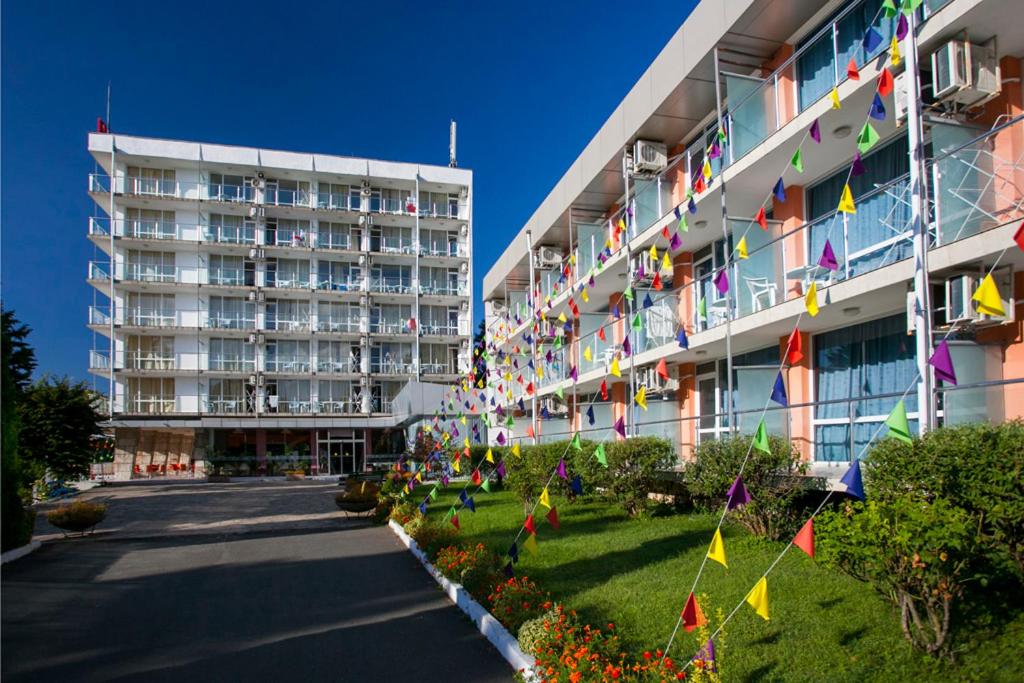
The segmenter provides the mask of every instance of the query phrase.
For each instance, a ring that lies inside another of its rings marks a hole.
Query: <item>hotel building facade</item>
[[[1019,5],[1009,0],[924,0],[901,20],[879,0],[702,0],[484,276],[482,295],[490,340],[519,364],[512,372],[494,355],[497,400],[517,413],[516,437],[532,426],[541,441],[567,438],[576,430],[596,441],[616,436],[608,428],[621,417],[629,435],[660,435],[675,443],[682,462],[700,442],[735,432],[752,435],[763,415],[769,432],[790,439],[815,472],[839,472],[884,431],[884,420],[903,398],[912,431],[982,419],[996,422],[1024,416],[1023,253],[1012,240],[1024,216],[1024,107],[1021,78],[1024,43]],[[1006,316],[985,315],[971,299],[986,273],[995,280]],[[927,363],[934,345],[947,341],[957,376],[957,384],[934,377]],[[850,172],[866,120],[877,134],[854,174]],[[788,409],[768,399],[780,370],[788,393]],[[802,359],[781,363],[796,327]],[[880,95],[882,113],[873,104],[883,68],[895,79]],[[857,213],[836,212],[847,181]],[[808,315],[804,298],[815,287],[820,313]],[[827,241],[836,259],[833,269],[818,266]],[[646,411],[632,399],[641,386],[646,391]],[[900,59],[890,55],[893,35],[899,33]],[[724,271],[728,284],[724,292],[714,283]],[[530,355],[544,375],[527,370]],[[621,378],[608,372],[617,358]],[[672,249],[666,235],[680,235]]]
[[[97,255],[86,276],[95,293],[87,324],[95,335],[89,365],[100,389],[109,389],[110,426],[115,432],[115,478],[201,472],[205,462],[220,462],[233,474],[271,474],[297,468],[319,475],[349,473],[401,453],[406,443],[392,402],[409,379],[449,384],[469,368],[473,314],[472,227],[472,172],[465,169],[98,133],[89,135],[88,150],[98,164],[87,189],[98,209],[88,228]]]

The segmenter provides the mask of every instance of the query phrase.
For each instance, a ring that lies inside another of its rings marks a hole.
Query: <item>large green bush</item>
[[[870,584],[899,609],[902,630],[913,645],[933,655],[951,653],[953,645],[951,634],[956,628],[954,604],[964,593],[969,583],[975,578],[969,568],[979,548],[980,538],[967,513],[941,497],[930,503],[903,493],[885,500],[847,503],[842,508],[823,512],[817,518],[816,556],[824,563]]]
[[[803,520],[803,510],[796,504],[799,497],[809,489],[822,487],[818,480],[803,477],[807,470],[798,452],[788,440],[775,436],[769,436],[769,454],[751,447],[752,436],[735,436],[716,440],[703,441],[695,450],[695,459],[685,467],[684,480],[696,504],[719,510],[726,500],[726,494],[747,458],[742,474],[744,484],[752,499],[750,503],[730,511],[730,517],[756,535],[774,540],[789,536],[798,529]]]
[[[560,460],[564,455],[571,478],[573,476],[572,451],[568,441],[554,442],[523,447],[520,457],[509,456],[507,462],[507,478],[505,484],[524,502],[524,509],[530,510],[550,477],[549,494],[567,495],[570,491],[568,483],[559,477],[550,478]],[[584,441],[583,449],[593,451],[593,444]]]
[[[995,574],[1015,574],[1018,579],[1024,578],[1024,421],[1016,420],[995,426],[984,423],[937,429],[910,443],[894,439],[883,440],[872,449],[864,468],[865,486],[869,499],[889,500],[906,495],[927,502],[943,499],[967,512],[983,538],[979,558],[990,562]]]

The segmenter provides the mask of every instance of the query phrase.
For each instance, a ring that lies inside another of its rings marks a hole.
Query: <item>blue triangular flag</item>
[[[677,221],[682,219],[681,218],[681,212],[679,206],[676,206],[674,210],[674,215]]]
[[[574,494],[578,495],[582,495],[583,491],[582,480],[581,476],[577,474],[570,483],[570,487]]]
[[[680,327],[677,337],[678,344],[680,348],[687,349],[689,348],[689,344],[687,334],[686,336],[685,328]]]
[[[615,319],[619,319],[620,317],[620,311],[618,306],[617,304],[612,306],[612,314]]]
[[[475,512],[475,504],[472,497],[470,497],[466,499],[465,503],[465,507],[467,507],[470,511]]]
[[[419,506],[419,511],[420,509],[421,514],[426,515],[427,513],[427,504],[425,499]]]
[[[784,407],[788,407],[788,400],[784,383],[781,372],[778,373],[770,398],[777,403]]]
[[[881,98],[878,92],[875,92],[870,112],[869,113],[871,117],[877,120],[885,120],[886,116],[886,111]]]
[[[467,502],[469,499],[468,494],[467,494],[465,489],[464,489],[459,493],[459,498],[463,505],[467,504]]]
[[[643,301],[643,308],[649,308],[654,304],[651,298],[649,292],[647,292]]]
[[[588,420],[589,425],[592,426],[595,424],[595,418],[594,413],[593,406],[589,406],[586,413]]]
[[[513,542],[507,554],[510,557],[512,562],[519,562],[519,556],[517,544]]]
[[[859,460],[855,459],[847,471],[839,482],[847,486],[846,492],[851,495],[861,500],[865,500],[865,494],[863,488],[862,478],[859,464]]]
[[[882,36],[873,28],[869,28],[865,34],[862,43],[865,52],[868,56],[882,43]]]
[[[773,193],[777,201],[781,202],[785,202],[786,198],[785,187],[782,178],[780,177],[777,182],[773,190]]]
[[[695,201],[693,197],[690,197],[688,203],[688,210],[691,215],[695,215],[697,213],[697,209]]]

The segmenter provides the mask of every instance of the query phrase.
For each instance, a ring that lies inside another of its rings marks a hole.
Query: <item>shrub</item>
[[[943,499],[967,512],[981,531],[983,546],[978,558],[985,561],[995,574],[1014,574],[1018,580],[1024,577],[1024,421],[1017,420],[995,426],[985,423],[935,429],[909,444],[895,439],[884,439],[872,449],[864,468],[865,486],[870,500],[891,500],[906,495],[927,502]]]
[[[752,501],[730,512],[730,517],[756,535],[774,540],[785,537],[796,531],[803,520],[803,511],[795,505],[798,497],[809,488],[819,488],[823,485],[818,479],[805,479],[798,476],[806,473],[807,467],[801,462],[799,454],[788,440],[769,435],[769,454],[751,447],[752,436],[735,436],[716,440],[704,441],[695,450],[695,460],[685,467],[684,479],[696,503],[709,507],[721,508],[749,450],[749,456],[741,476]]]
[[[542,590],[526,576],[507,579],[497,584],[487,598],[491,607],[490,612],[512,633],[518,633],[523,623],[542,615],[553,606],[549,594]]]
[[[528,511],[539,496],[544,486],[564,455],[568,465],[573,455],[568,440],[523,447],[521,457],[510,456],[508,463],[508,474],[505,484],[524,502],[524,509]],[[571,491],[567,483],[559,477],[554,477],[550,482],[549,491],[552,495],[559,494],[565,496],[569,495]],[[593,452],[593,444],[584,441],[584,452]]]
[[[436,523],[425,517],[420,517],[421,521],[409,532],[411,537],[415,540],[418,546],[431,562],[435,561],[441,548],[454,544],[458,537],[458,532],[450,523]]]
[[[898,607],[904,634],[913,645],[934,655],[950,652],[954,601],[963,594],[967,583],[973,579],[968,570],[972,555],[977,552],[980,538],[968,514],[940,497],[929,503],[904,494],[883,501],[847,502],[842,508],[821,513],[816,523],[817,539],[816,554],[826,564],[868,583]]]
[[[450,545],[442,548],[438,551],[435,566],[446,578],[459,583],[473,596],[479,598],[486,596],[488,591],[498,580],[499,558],[481,543],[474,546]]]
[[[395,521],[404,527],[416,516],[422,516],[419,511],[416,505],[410,502],[401,502],[393,505],[389,514],[390,519]]]
[[[617,501],[627,513],[633,516],[644,514],[650,507],[652,502],[649,496],[656,486],[658,472],[672,467],[676,457],[674,447],[669,441],[655,437],[635,437],[627,440],[612,442],[605,445],[608,468],[604,468],[593,456],[593,448],[588,455],[585,449],[580,455],[582,460],[588,460],[592,472],[595,467],[605,471],[605,477],[598,476],[592,484],[585,474],[584,478],[590,485],[601,487],[606,495]]]
[[[67,531],[83,533],[99,524],[106,516],[107,508],[106,504],[84,501],[75,501],[70,504],[61,506],[47,513],[47,520],[54,526]]]
[[[553,622],[558,616],[557,610],[553,608],[536,617],[524,621],[518,630],[517,639],[520,648],[525,654],[534,655],[547,640],[548,623]]]

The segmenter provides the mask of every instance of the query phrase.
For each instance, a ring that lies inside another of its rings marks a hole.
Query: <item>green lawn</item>
[[[901,636],[896,611],[867,585],[821,567],[798,550],[792,548],[768,578],[771,621],[764,621],[745,605],[726,627],[726,645],[720,649],[720,662],[727,681],[948,681],[952,680],[1019,681],[1024,615],[1018,610],[1013,620],[993,633],[978,633],[973,644],[961,655],[959,667],[941,664],[913,651]],[[706,514],[679,514],[634,521],[606,503],[571,503],[557,499],[561,530],[556,532],[544,520],[538,521],[539,555],[532,557],[522,550],[516,574],[530,576],[557,599],[576,609],[584,620],[595,625],[612,621],[627,647],[635,654],[665,646],[710,540],[717,518]],[[711,605],[702,605],[715,627],[714,611],[729,612],[745,595],[784,546],[755,539],[739,527],[723,529],[729,569],[710,561],[696,592],[707,594]],[[508,548],[524,518],[521,504],[510,491],[476,495],[477,513],[460,510],[461,536],[467,542],[482,542],[502,553]],[[461,490],[455,483],[430,506],[429,515],[440,519]],[[686,659],[697,646],[694,636],[681,630],[671,653],[675,659]]]

